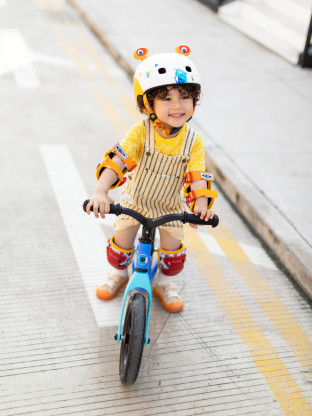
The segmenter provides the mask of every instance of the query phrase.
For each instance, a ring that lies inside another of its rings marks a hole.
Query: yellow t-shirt
[[[145,128],[142,121],[133,126],[129,131],[126,137],[122,140],[121,145],[125,152],[130,156],[133,161],[137,164],[141,157],[144,148],[145,138]],[[155,129],[155,150],[160,153],[169,156],[179,156],[184,139],[187,127],[185,123],[177,136],[173,138],[162,138]],[[201,136],[197,134],[192,147],[188,164],[188,171],[205,171],[205,158],[204,147]]]

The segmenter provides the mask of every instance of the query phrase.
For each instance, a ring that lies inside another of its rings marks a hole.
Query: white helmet
[[[149,90],[156,87],[181,83],[196,84],[200,85],[200,78],[199,73],[193,62],[187,57],[191,51],[189,47],[184,45],[181,45],[175,48],[176,53],[161,53],[147,58],[148,49],[144,48],[137,49],[134,53],[134,57],[142,61],[138,66],[135,72],[133,84],[135,97],[137,101],[138,95],[142,95]]]
[[[135,51],[133,55],[136,59],[141,60],[134,74],[133,86],[136,102],[139,95],[143,96],[144,107],[143,111],[153,122],[155,127],[160,128],[165,136],[172,134],[181,128],[169,130],[157,117],[150,105],[147,99],[146,92],[154,88],[162,86],[180,84],[194,84],[200,86],[200,78],[199,73],[193,62],[187,57],[191,51],[189,47],[185,45],[180,45],[175,48],[175,53],[163,53],[155,55],[151,57],[147,57],[148,52],[148,48],[140,48]]]

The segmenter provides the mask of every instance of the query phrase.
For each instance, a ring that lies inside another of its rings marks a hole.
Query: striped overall
[[[184,211],[184,203],[182,197],[183,178],[187,168],[187,164],[190,157],[190,152],[196,136],[196,131],[188,126],[186,132],[179,156],[169,156],[161,154],[154,149],[154,127],[151,121],[148,119],[144,121],[146,134],[145,143],[142,156],[135,170],[129,175],[122,195],[121,202],[122,206],[133,209],[145,216],[151,218],[159,217],[166,214],[181,213]],[[159,228],[165,228],[175,239],[183,240],[183,224],[177,220],[163,225]],[[115,223],[115,229],[119,230],[128,228],[128,227],[138,223],[132,218],[122,214]]]

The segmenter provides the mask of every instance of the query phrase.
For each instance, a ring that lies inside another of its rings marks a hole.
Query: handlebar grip
[[[117,205],[110,204],[110,214],[114,214],[119,215],[120,211],[120,204],[115,204]],[[86,213],[86,208],[88,204],[91,201],[88,199],[84,201],[83,205],[83,209]],[[93,211],[93,208],[91,205],[90,211],[94,212]]]
[[[212,223],[212,228],[213,228],[217,227],[219,223],[219,219],[218,215],[215,214],[212,220],[211,219]]]
[[[215,214],[213,218],[206,221],[202,219],[197,215],[193,214],[188,214],[187,221],[187,222],[198,225],[211,225],[213,229],[214,228],[219,224],[219,217]]]
[[[90,201],[89,199],[88,199],[84,201],[83,205],[83,209],[86,213],[86,207]],[[93,207],[91,207],[91,211],[93,211]]]

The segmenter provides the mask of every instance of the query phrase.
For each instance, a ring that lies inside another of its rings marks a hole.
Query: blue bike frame
[[[145,345],[149,344],[148,343],[148,333],[149,323],[151,304],[152,295],[151,294],[151,283],[157,271],[158,260],[152,266],[151,246],[153,246],[149,243],[144,243],[138,242],[135,247],[135,252],[133,262],[133,273],[126,287],[123,299],[121,314],[117,337],[117,342],[119,342],[121,338],[122,323],[124,312],[125,305],[129,292],[133,289],[140,292],[143,291],[148,293],[148,308],[146,324]]]

